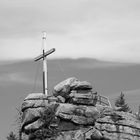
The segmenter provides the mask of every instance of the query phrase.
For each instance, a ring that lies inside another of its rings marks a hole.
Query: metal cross
[[[42,41],[43,39],[42,47],[43,45],[42,50],[42,54],[38,56],[33,60],[38,61],[41,59],[43,59],[43,94],[47,95],[48,97],[48,79],[47,64],[47,56],[54,52],[55,50],[55,48],[53,48],[49,50],[46,52],[45,53],[46,39],[46,32],[43,32],[43,36]]]

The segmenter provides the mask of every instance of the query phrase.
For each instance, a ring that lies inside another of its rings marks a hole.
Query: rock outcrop
[[[21,109],[23,113],[22,118],[22,133],[26,134],[29,140],[35,139],[57,140],[115,140],[140,140],[140,122],[133,114],[127,113],[112,109],[111,107],[96,105],[97,99],[97,93],[92,87],[90,83],[83,81],[82,82],[75,78],[70,78],[66,80],[55,86],[53,92],[53,96],[45,97],[47,96],[40,93],[31,94],[26,97],[22,105]]]
[[[97,119],[99,120],[96,120],[95,126],[97,130],[98,130],[104,135],[112,140],[139,140],[140,138],[140,122],[134,114],[129,113],[121,111],[116,111],[113,109],[108,108],[104,108],[100,110],[101,114],[100,118]]]

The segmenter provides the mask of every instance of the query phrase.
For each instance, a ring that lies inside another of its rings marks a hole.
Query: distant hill
[[[55,84],[56,85],[59,82],[69,77],[76,77],[81,80],[85,80],[90,82],[100,94],[102,94],[113,97],[113,93],[115,93],[123,91],[131,91],[135,90],[140,89],[139,85],[140,81],[140,65],[136,64],[122,63],[118,63],[102,61],[97,60],[93,59],[82,58],[80,59],[56,59],[50,60],[48,61],[49,83],[49,89],[51,90]],[[13,88],[21,92],[20,96],[24,96],[27,95],[27,92],[41,92],[42,90],[42,61],[36,63],[36,62],[29,60],[30,61],[13,62],[5,64],[6,65],[2,64],[0,66],[0,85],[6,94],[8,94],[10,88],[11,92]],[[5,85],[9,86],[11,87],[5,89],[4,90]],[[15,94],[19,96],[18,92],[13,94]]]

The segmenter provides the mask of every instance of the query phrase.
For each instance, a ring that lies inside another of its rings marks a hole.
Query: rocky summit
[[[140,140],[140,122],[135,115],[114,109],[109,106],[104,106],[96,104],[98,100],[98,95],[89,82],[84,81],[80,81],[76,78],[72,77],[60,83],[54,87],[53,92],[52,90],[53,95],[48,97],[45,95],[40,93],[30,94],[24,100],[21,108],[22,112],[22,127],[21,129],[23,139],[34,140]]]

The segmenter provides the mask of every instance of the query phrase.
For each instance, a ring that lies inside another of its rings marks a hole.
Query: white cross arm
[[[49,51],[45,52],[44,57],[48,56],[49,55],[55,51],[55,48],[50,49]],[[41,55],[40,55],[33,60],[36,61],[37,61],[43,58],[43,54]]]

